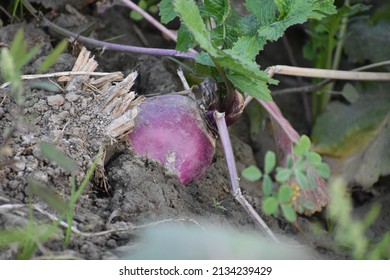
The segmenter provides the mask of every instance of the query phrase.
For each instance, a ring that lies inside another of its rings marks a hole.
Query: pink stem
[[[154,26],[171,39],[176,42],[177,42],[177,38],[176,34],[168,29],[158,21],[155,19],[148,13],[141,8],[136,4],[129,0],[119,0],[124,4],[132,9],[142,15],[143,19],[144,18]]]

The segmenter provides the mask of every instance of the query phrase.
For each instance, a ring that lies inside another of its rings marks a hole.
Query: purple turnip
[[[169,173],[176,175],[180,182],[185,185],[201,176],[211,164],[214,153],[215,145],[215,137],[205,120],[205,115],[199,107],[196,101],[189,97],[181,95],[165,95],[147,98],[137,106],[137,114],[134,120],[134,126],[129,134],[130,141],[135,152],[145,157],[159,161],[165,166]]]

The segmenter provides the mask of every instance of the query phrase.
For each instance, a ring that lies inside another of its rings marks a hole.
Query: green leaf
[[[302,135],[299,141],[295,146],[294,144],[293,150],[295,154],[297,157],[301,157],[304,154],[309,151],[311,144],[310,138],[305,135]]]
[[[260,80],[260,81],[244,75],[236,73],[227,73],[228,78],[239,91],[248,93],[250,95],[256,98],[267,101],[271,101],[272,99],[270,92],[266,83],[266,82]]]
[[[294,175],[296,179],[299,186],[303,189],[307,189],[308,185],[308,181],[305,174],[302,171],[298,170],[294,170]]]
[[[65,39],[61,41],[54,49],[45,59],[40,66],[38,72],[41,73],[45,71],[55,64],[61,54],[66,50],[67,46],[67,42]]]
[[[279,204],[277,199],[274,197],[267,197],[263,202],[262,208],[263,208],[264,213],[268,215],[277,214],[278,212],[278,208]]]
[[[238,24],[239,33],[245,36],[251,36],[249,37],[257,36],[257,30],[259,29],[260,25],[260,24],[254,15],[250,14],[241,18]]]
[[[288,180],[290,177],[292,173],[293,172],[289,169],[283,168],[277,168],[277,172],[275,178],[278,182],[282,183]]]
[[[264,37],[268,40],[276,40],[282,36],[287,28],[291,26],[296,24],[300,24],[306,22],[310,18],[315,19],[319,19],[323,18],[327,14],[331,14],[336,13],[336,9],[333,4],[334,0],[320,0],[322,1],[314,0],[275,0],[279,13],[278,21],[272,23],[266,26],[260,27],[259,31],[259,35]]]
[[[276,85],[278,81],[270,78],[266,72],[260,70],[256,62],[244,56],[236,49],[228,49],[215,56],[220,64],[222,66],[232,70],[237,73],[251,78],[259,82],[267,82]]]
[[[267,151],[266,155],[265,156],[265,163],[264,172],[267,174],[269,174],[274,168],[276,164],[276,157],[275,153],[271,151]]]
[[[263,48],[266,42],[265,40],[256,36],[242,36],[244,37],[239,37],[237,41],[233,44],[233,48],[232,49],[233,51],[241,56],[247,57],[249,59],[254,60],[259,53]]]
[[[279,203],[286,203],[290,201],[292,194],[291,187],[287,185],[283,185],[279,188],[278,195],[278,199]]]
[[[231,9],[230,2],[229,0],[204,0],[204,8],[203,12],[204,12],[206,16],[211,17],[215,19],[218,25],[224,23],[230,15],[232,11]]]
[[[312,165],[316,165],[321,163],[322,161],[322,160],[321,156],[317,153],[313,152],[309,152],[307,155],[307,159]]]
[[[330,170],[329,166],[325,163],[321,163],[314,167],[316,172],[322,177],[326,179],[330,177]]]
[[[344,98],[349,102],[351,103],[355,103],[359,98],[359,94],[358,92],[352,84],[348,83],[346,83],[343,88],[343,89],[341,93]]]
[[[268,174],[264,174],[263,179],[262,186],[263,192],[265,196],[270,196],[272,193],[273,188],[273,184],[271,178]]]
[[[136,21],[139,21],[143,19],[143,16],[134,10],[133,9],[130,13],[130,18]],[[146,10],[146,9],[148,5],[146,1],[144,0],[140,0],[137,5],[141,8],[141,9]]]
[[[246,168],[242,171],[242,176],[247,180],[252,182],[257,181],[262,177],[262,173],[260,169],[253,165],[250,166]]]
[[[372,62],[378,62],[388,60],[390,56],[390,48],[383,46],[388,46],[390,43],[390,20],[380,22],[376,25],[372,25],[370,21],[366,20],[364,21],[357,21],[349,25],[347,35],[345,39],[345,51],[347,54],[350,61],[354,62],[363,63],[368,60]]]
[[[26,64],[39,52],[40,48],[39,46],[35,46],[29,51],[27,51],[27,44],[25,40],[24,39],[24,34],[23,29],[19,29],[16,34],[11,46],[10,51],[13,58],[15,62],[16,68],[19,70]]]
[[[173,20],[176,16],[176,14],[172,0],[161,0],[159,4],[158,5],[160,11],[159,12],[161,20],[162,23],[166,24]]]
[[[276,8],[275,1],[273,0],[245,0],[245,4],[248,10],[256,16],[257,20],[262,26],[265,25],[269,25],[275,21],[276,17]]]
[[[193,37],[191,33],[188,30],[185,25],[181,25],[178,31],[177,35],[177,39],[176,50],[181,51],[186,51],[190,48],[191,48],[195,46],[195,42]]]
[[[307,173],[308,184],[311,189],[315,189],[317,185],[317,184],[316,180],[314,176],[314,172],[310,169]]]
[[[308,200],[305,200],[301,203],[304,208],[310,210],[314,210],[314,203],[312,201]]]
[[[297,218],[296,212],[295,211],[292,206],[284,204],[281,205],[283,215],[286,219],[287,221],[291,222],[295,222]]]
[[[358,101],[350,105],[347,105],[340,102],[334,102],[329,105],[326,112],[319,116],[313,128],[312,137],[317,152],[335,157],[345,157],[353,154],[366,147],[377,136],[379,131],[383,128],[383,124],[389,113],[390,109],[390,95],[388,94],[389,86],[384,84],[371,85],[366,89],[358,88],[360,84],[356,84],[357,88],[360,93],[360,97]]]
[[[291,154],[288,154],[287,159],[287,168],[290,169],[293,167],[294,163],[294,162],[293,158]]]
[[[31,191],[45,202],[53,209],[59,213],[61,215],[67,215],[71,210],[69,206],[65,203],[63,199],[59,197],[56,193],[46,186],[31,178],[28,179],[28,184]]]
[[[72,159],[65,155],[62,151],[58,150],[56,146],[53,144],[44,142],[40,142],[39,145],[41,152],[42,156],[49,159],[54,161],[61,167],[70,172],[75,172],[78,170],[78,166],[76,162]]]
[[[181,20],[186,26],[193,35],[195,39],[202,48],[208,52],[213,56],[217,56],[216,51],[213,46],[211,42],[210,34],[207,30],[199,11],[198,7],[193,0],[175,0],[174,5],[175,9],[179,15]]]

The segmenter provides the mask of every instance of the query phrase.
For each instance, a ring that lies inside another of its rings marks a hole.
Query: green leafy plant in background
[[[346,188],[346,182],[339,178],[330,181],[330,202],[327,211],[328,219],[334,224],[334,228],[332,232],[337,246],[349,249],[353,258],[358,259],[390,259],[390,232],[387,232],[378,242],[374,243],[366,236],[366,231],[375,220],[380,212],[379,206],[373,206],[364,218],[364,219],[360,221],[353,217],[352,212],[353,208],[351,199],[348,195]]]
[[[310,21],[309,28],[307,31],[310,37],[309,41],[304,47],[304,57],[312,61],[314,68],[338,70],[344,45],[346,41],[347,27],[350,18],[355,15],[367,10],[369,7],[365,5],[361,4],[350,5],[350,0],[345,0],[343,6],[338,9],[336,13],[325,17],[320,21]],[[313,92],[312,99],[312,113],[314,120],[325,110],[330,100],[332,90],[334,86],[334,82],[332,82],[325,85],[317,91]],[[320,80],[316,79],[314,81],[318,82]]]
[[[241,92],[266,100],[271,100],[270,92],[266,84],[277,84],[276,80],[269,78],[267,73],[260,70],[255,60],[257,55],[268,41],[274,41],[281,37],[286,29],[290,26],[305,22],[308,18],[321,19],[327,14],[332,14],[336,12],[332,0],[317,1],[313,0],[305,1],[301,0],[289,1],[249,0],[245,2],[250,14],[241,18],[227,0],[206,0],[198,3],[192,0],[176,1],[163,0],[159,3],[161,22],[168,23],[178,15],[182,23],[178,33],[177,50],[184,51],[199,44],[203,51],[196,57],[198,72],[204,75],[213,77],[225,91],[222,95],[228,100],[231,99],[233,89],[237,89]]]
[[[154,4],[158,1],[154,0],[141,0],[138,2],[138,6],[142,9],[148,11],[152,13],[156,13],[158,11],[158,7]],[[132,19],[136,21],[139,21],[143,19],[142,15],[141,15],[137,12],[133,10],[130,13],[131,20]]]
[[[378,180],[380,176],[390,175],[390,144],[389,137],[390,99],[387,93],[390,89],[388,83],[353,82],[345,84],[339,93],[344,99],[333,100],[328,104],[334,83],[328,85],[313,95],[313,101],[317,103],[316,115],[311,137],[315,146],[316,151],[326,156],[335,174],[341,176],[350,184],[357,184],[367,188],[372,187]],[[312,60],[316,67],[328,67],[337,68],[342,51],[348,61],[358,65],[363,63],[372,62],[371,66],[389,70],[390,50],[386,47],[389,43],[390,13],[387,8],[389,3],[385,3],[375,9],[361,4],[347,5],[339,9],[337,14],[326,17],[320,22],[312,23],[312,29],[311,43],[305,47],[305,54]],[[370,15],[361,16],[363,12],[370,10]],[[365,66],[360,69],[368,68]]]
[[[315,188],[316,184],[313,172],[308,172],[308,170],[312,170],[323,178],[327,179],[330,175],[330,171],[328,165],[322,161],[321,156],[317,153],[310,150],[311,143],[309,138],[305,134],[293,148],[293,155],[287,156],[287,163],[286,167],[276,166],[276,156],[274,152],[268,151],[265,156],[264,169],[262,172],[257,166],[250,166],[242,171],[242,175],[245,179],[253,182],[261,180],[262,184],[263,200],[263,212],[269,215],[279,215],[280,211],[285,218],[290,222],[295,222],[297,217],[294,205],[298,205],[297,212],[302,214],[306,209],[311,210],[313,206],[312,202],[303,199],[299,194],[300,189]],[[275,175],[275,185],[271,176],[274,171]],[[298,199],[298,203],[293,203]]]

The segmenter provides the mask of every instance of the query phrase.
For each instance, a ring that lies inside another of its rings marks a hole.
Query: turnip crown
[[[134,126],[129,136],[134,151],[139,154],[150,159],[156,160],[162,163],[170,174],[176,175],[179,180],[182,184],[187,184],[203,175],[212,162],[215,146],[215,139],[204,119],[204,115],[201,111],[196,101],[186,96],[180,95],[164,95],[148,98],[138,106],[138,113],[134,121]]]

